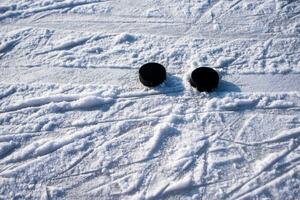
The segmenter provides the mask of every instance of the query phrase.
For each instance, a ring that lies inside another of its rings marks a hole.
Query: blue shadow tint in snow
[[[220,80],[218,88],[214,91],[219,92],[241,92],[241,89],[236,85],[230,82],[224,80]]]
[[[6,90],[2,92],[1,90],[0,94],[0,100],[1,100],[13,94],[17,91],[15,87],[12,86]]]
[[[167,73],[167,77],[164,83],[158,87],[155,87],[154,89],[159,92],[168,96],[178,96],[183,95],[184,91],[184,86],[181,78],[178,77],[171,74]]]
[[[11,41],[5,44],[1,45],[0,46],[0,58],[8,52],[13,50],[16,45],[20,43],[19,42],[18,40],[15,40]]]
[[[4,145],[0,146],[0,159],[2,159],[11,154],[15,149],[20,147],[20,144],[16,143],[7,143],[7,145]]]
[[[132,43],[136,41],[137,39],[137,37],[133,35],[126,33],[122,33],[124,34],[119,34],[121,35],[117,36],[115,43],[117,44],[128,43]]]

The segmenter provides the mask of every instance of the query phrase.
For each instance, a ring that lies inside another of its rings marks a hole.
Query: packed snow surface
[[[248,199],[281,199],[294,200],[300,198],[300,0],[294,0],[119,0],[1,0],[0,8],[0,199],[126,199],[130,200],[163,199],[223,200]],[[218,88],[212,93],[200,93],[191,87],[188,80],[191,72],[198,67],[212,67],[217,70],[222,78]],[[166,82],[155,88],[146,88],[138,81],[138,68],[147,62],[157,62],[164,65],[168,73]]]

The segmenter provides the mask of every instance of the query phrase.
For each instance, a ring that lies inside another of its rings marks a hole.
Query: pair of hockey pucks
[[[201,92],[210,92],[218,86],[219,82],[219,75],[214,69],[206,67],[201,67],[196,69],[191,73],[190,80],[189,80],[191,85]],[[165,81],[166,77],[166,72],[165,68],[161,64],[155,63],[148,63],[144,65],[139,69],[139,78],[142,84],[149,87],[153,87],[157,86]]]

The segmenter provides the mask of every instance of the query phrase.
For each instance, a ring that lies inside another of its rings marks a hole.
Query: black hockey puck
[[[165,68],[161,64],[155,63],[146,63],[148,64],[144,64],[139,70],[139,78],[142,84],[149,87],[154,87],[164,82],[166,78],[166,72]]]
[[[202,67],[195,69],[192,73],[190,78],[190,82],[192,86],[198,89],[198,91],[203,92],[210,92],[218,86],[219,82],[219,75],[214,69],[207,67]]]

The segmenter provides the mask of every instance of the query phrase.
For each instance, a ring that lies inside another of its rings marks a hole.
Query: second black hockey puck
[[[192,86],[198,89],[198,91],[203,92],[210,92],[214,89],[218,87],[219,81],[219,76],[218,72],[211,68],[207,67],[202,67],[195,69],[192,73],[190,78],[190,82]]]
[[[148,64],[144,64],[139,70],[139,78],[142,84],[149,87],[153,87],[157,86],[165,81],[166,77],[166,72],[165,68],[161,64],[155,63],[146,63]]]

